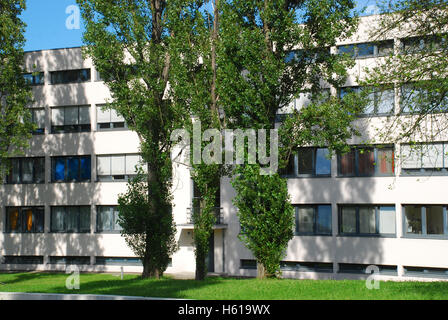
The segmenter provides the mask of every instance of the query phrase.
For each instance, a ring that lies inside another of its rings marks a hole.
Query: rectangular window
[[[29,233],[40,233],[44,232],[44,207],[6,207],[6,232]]]
[[[91,177],[91,156],[65,156],[63,157],[52,157],[52,182],[81,182],[90,181]]]
[[[338,172],[339,176],[392,176],[394,173],[394,154],[393,147],[354,147],[347,153],[338,155]]]
[[[36,126],[36,128],[33,132],[33,134],[41,134],[45,133],[45,109],[43,109],[31,108],[32,120],[33,124],[37,125]]]
[[[331,235],[332,227],[332,222],[331,205],[301,205],[296,207],[296,234],[299,235],[303,234],[318,235]]]
[[[25,80],[26,83],[32,86],[41,85],[45,84],[44,83],[44,72],[37,72],[33,73],[25,73],[23,76]]]
[[[135,176],[137,172],[135,168],[142,160],[140,155],[126,154],[128,155],[115,155],[97,156],[97,177],[99,181],[121,181],[129,179],[131,177]]]
[[[7,176],[7,183],[12,184],[42,183],[46,182],[45,181],[45,157],[37,157],[35,158],[11,158],[11,168],[9,173]]]
[[[329,153],[328,149],[324,148],[300,148],[298,152],[297,158],[298,164],[298,175],[303,177],[308,176],[331,176],[331,159],[328,158]]]
[[[405,144],[401,145],[401,155],[402,165],[401,165],[403,173],[410,174],[421,174],[439,172],[446,173],[448,168],[448,144],[446,143],[440,142],[438,143],[408,145]]]
[[[118,222],[119,215],[118,206],[97,206],[97,232],[114,231],[118,231],[122,230],[122,229]]]
[[[117,129],[120,128],[127,128],[127,126],[123,117],[118,115],[116,111],[112,109],[104,109],[105,105],[97,105],[97,130]]]
[[[97,256],[96,259],[96,265],[105,265],[126,266],[141,266],[142,264],[141,260],[139,258],[135,257],[105,257]]]
[[[51,109],[52,117],[52,133],[59,133],[82,132],[91,132],[90,115],[90,106],[68,106],[66,107],[59,107]]]
[[[4,256],[4,264],[31,264],[35,265],[39,264],[43,264],[43,256]]]
[[[447,211],[447,206],[437,205],[403,205],[404,213],[405,235],[435,236],[448,236]]]
[[[401,40],[402,48],[402,52],[406,54],[410,54],[422,52],[431,52],[439,50],[446,47],[447,36],[444,34],[440,34],[438,35],[431,35],[414,37],[406,38]]]
[[[333,264],[331,263],[315,262],[307,262],[285,261],[281,261],[280,264],[280,269],[283,271],[287,271],[310,272],[321,272],[332,273],[333,271]]]
[[[354,58],[360,58],[377,57],[386,56],[390,55],[394,53],[394,40],[388,40],[372,43],[364,43],[345,45],[337,47],[339,54],[347,54]]]
[[[86,256],[50,256],[49,259],[49,263],[52,264],[77,265],[90,265],[90,257]]]
[[[56,206],[51,208],[51,232],[72,233],[86,233],[90,232],[90,206]]]
[[[371,272],[365,272],[368,271],[368,267],[372,265],[378,268],[380,274],[385,275],[397,275],[397,266],[389,265],[380,265],[372,263],[373,264],[364,264],[344,263],[340,263],[338,264],[339,268],[339,272],[341,273],[364,274],[371,274],[372,270],[369,271]]]
[[[395,95],[394,88],[384,86],[384,87],[377,88],[354,86],[350,87],[343,87],[339,88],[338,93],[339,98],[343,98],[346,94],[350,93],[354,93],[359,94],[364,90],[368,90],[366,98],[368,102],[363,111],[360,115],[388,115],[394,113],[395,103]]]
[[[72,70],[58,71],[50,72],[51,80],[51,84],[58,84],[77,83],[86,82],[90,81],[91,77],[91,70],[89,69],[79,69],[77,70]]]
[[[343,235],[395,235],[396,231],[395,216],[395,206],[359,205],[341,205],[339,208],[339,232]]]

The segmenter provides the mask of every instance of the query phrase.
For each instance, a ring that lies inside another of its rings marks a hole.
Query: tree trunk
[[[266,277],[266,269],[264,265],[262,264],[263,263],[257,262],[257,278],[261,280],[265,279]]]

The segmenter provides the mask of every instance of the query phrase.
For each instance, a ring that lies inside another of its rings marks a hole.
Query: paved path
[[[181,300],[179,299],[160,298],[148,297],[120,296],[110,295],[104,295],[82,294],[58,294],[24,293],[14,293],[0,292],[0,300]]]

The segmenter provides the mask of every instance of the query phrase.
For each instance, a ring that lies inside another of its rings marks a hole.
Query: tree
[[[148,261],[151,266],[161,274],[166,270],[171,256],[177,249],[177,245],[174,236],[176,229],[172,216],[167,214],[162,216],[153,213],[150,209],[150,200],[148,196],[148,182],[143,170],[139,168],[137,176],[129,181],[127,193],[119,195],[118,201],[119,205],[119,223],[122,228],[121,232],[124,237],[127,244],[142,261]],[[162,203],[167,211],[171,210],[171,206],[170,199],[163,199]],[[148,230],[152,230],[150,234],[147,234]]]
[[[367,70],[365,78],[361,79],[360,84],[364,86],[377,89],[386,87],[395,88],[399,91],[400,106],[397,116],[388,118],[378,130],[377,138],[382,142],[408,142],[413,143],[433,140],[442,134],[446,131],[448,122],[446,117],[448,108],[448,44],[446,32],[446,26],[448,22],[448,2],[443,0],[432,0],[428,1],[406,0],[393,1],[385,0],[379,2],[381,14],[378,18],[378,24],[370,29],[371,37],[377,41],[395,38],[399,46],[374,67]]]
[[[264,0],[248,2],[236,0],[222,4],[221,56],[218,61],[218,90],[220,104],[224,106],[227,126],[231,128],[275,129],[279,110],[288,106],[292,100],[302,94],[311,94],[316,102],[322,91],[322,82],[328,87],[339,87],[345,79],[347,67],[352,63],[343,56],[331,54],[330,47],[335,46],[337,40],[351,35],[356,29],[358,20],[353,12],[354,2],[349,0],[333,1],[296,1],[282,0],[270,1]],[[246,163],[235,171],[233,185],[237,192],[235,204],[238,210],[245,243],[254,254],[259,264],[259,276],[264,277],[263,270],[267,270],[267,277],[278,273],[280,263],[292,234],[293,222],[285,180],[276,174],[260,176],[257,167]],[[354,131],[351,113],[355,108],[333,98],[324,104],[314,103],[288,115],[280,135],[283,146],[279,162],[284,166],[290,153],[286,151],[315,142],[339,150]],[[262,243],[264,239],[263,247],[270,250],[259,251],[255,248]],[[335,113],[332,108],[339,110],[338,119],[331,119]],[[256,210],[252,211],[244,203],[256,205]],[[279,238],[270,237],[272,229]]]
[[[28,145],[33,127],[31,116],[27,106],[31,101],[32,96],[30,88],[23,76],[24,53],[23,48],[25,41],[24,35],[25,27],[24,22],[20,20],[19,16],[26,7],[24,0],[0,0],[0,182],[3,178],[9,168],[8,158],[21,153]]]
[[[153,221],[170,221],[172,213],[171,192],[171,181],[172,173],[170,132],[181,125],[180,121],[187,110],[172,102],[166,95],[169,89],[170,70],[177,67],[172,63],[169,51],[169,40],[173,36],[170,25],[179,22],[169,20],[178,9],[173,2],[158,0],[120,0],[116,1],[96,0],[78,0],[86,28],[84,36],[85,54],[91,57],[97,69],[101,74],[111,92],[112,100],[108,106],[124,117],[130,128],[136,132],[140,140],[142,157],[147,166],[147,204],[145,214]],[[146,229],[142,235],[146,244],[143,265],[143,277],[160,277],[167,264],[167,259],[157,260],[157,257],[165,257],[170,251],[170,233],[174,232],[170,223],[145,223],[141,220]]]

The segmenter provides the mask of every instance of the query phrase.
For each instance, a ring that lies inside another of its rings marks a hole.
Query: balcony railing
[[[223,208],[219,207],[215,207],[212,209],[215,217],[215,225],[219,225],[224,224],[223,213]],[[193,213],[197,211],[195,210],[200,210],[200,208],[196,207],[194,208],[187,208],[187,224],[194,224]]]

